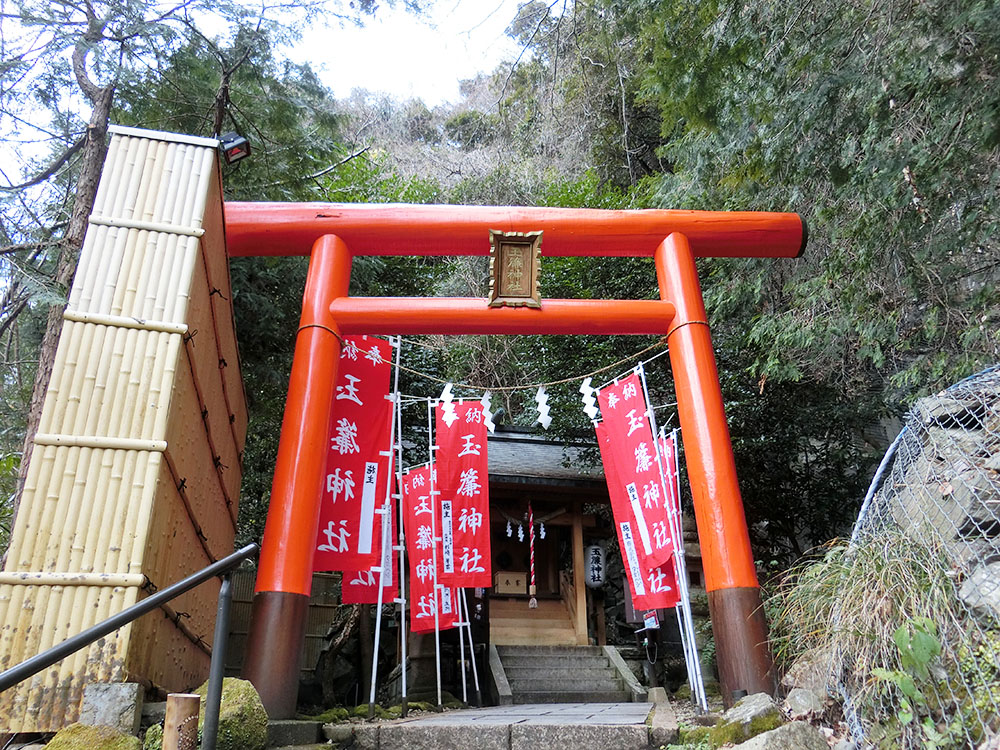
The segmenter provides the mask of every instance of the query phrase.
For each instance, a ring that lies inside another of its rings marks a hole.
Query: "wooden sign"
[[[518,232],[507,233],[496,230],[490,230],[490,259],[489,306],[525,306],[539,308],[541,304],[538,280],[540,268],[540,249],[542,238],[542,231],[524,233]]]

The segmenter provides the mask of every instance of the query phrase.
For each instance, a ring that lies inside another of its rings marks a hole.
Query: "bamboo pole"
[[[195,750],[197,743],[198,718],[200,705],[200,696],[193,694],[170,693],[167,699],[166,714],[164,722],[163,743],[163,750]]]

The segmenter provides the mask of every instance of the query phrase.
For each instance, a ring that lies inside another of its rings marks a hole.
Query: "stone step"
[[[581,656],[604,656],[603,648],[599,646],[543,646],[539,647],[533,646],[511,645],[497,648],[502,659],[508,656],[547,656],[558,655]]]
[[[383,725],[376,738],[356,743],[354,747],[377,748],[381,750],[440,750],[444,748],[500,748],[512,750],[582,750],[647,750],[649,746],[649,732],[644,724],[621,725],[577,724],[570,719],[564,724],[541,724],[519,723],[507,725],[490,722],[456,722],[443,725],[401,724]]]
[[[505,669],[514,668],[533,668],[560,669],[604,669],[609,667],[608,659],[604,656],[588,656],[570,657],[554,655],[540,655],[536,656],[522,655],[509,656],[501,654],[501,661]]]
[[[579,680],[549,679],[542,678],[530,679],[508,679],[513,695],[542,692],[563,692],[561,691],[583,689],[589,692],[612,692],[616,693],[624,691],[620,681],[606,675],[598,679]]]
[[[504,665],[506,675],[509,681],[520,680],[547,679],[580,682],[604,679],[617,679],[617,674],[605,661],[604,665],[583,668],[583,667],[561,665],[557,666],[541,666],[533,664],[529,666],[512,666]]]
[[[574,703],[607,703],[630,702],[630,695],[624,691],[598,691],[576,690],[564,690],[560,691],[534,691],[513,693],[513,703],[518,704]]]

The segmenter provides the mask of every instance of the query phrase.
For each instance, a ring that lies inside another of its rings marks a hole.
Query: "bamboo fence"
[[[247,414],[232,314],[217,145],[214,140],[115,127],[71,291],[6,564],[0,575],[0,668],[8,668],[127,607],[157,587],[163,587],[233,551]],[[193,689],[207,677],[218,585],[214,580],[175,600],[159,614],[150,614],[0,695],[0,732],[51,732],[75,720],[85,683],[134,680],[158,691]]]

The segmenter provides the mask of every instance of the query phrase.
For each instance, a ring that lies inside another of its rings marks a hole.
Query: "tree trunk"
[[[115,88],[113,84],[97,90],[92,100],[94,105],[83,151],[80,173],[77,181],[71,219],[66,233],[61,242],[54,275],[55,284],[62,296],[67,296],[72,283],[94,201],[107,150],[106,140]],[[45,395],[49,384],[62,325],[65,303],[50,306],[45,333],[40,347],[39,358],[27,420],[27,426],[19,472],[17,491],[13,500],[11,527],[13,530],[30,462],[31,450],[38,427]]]

